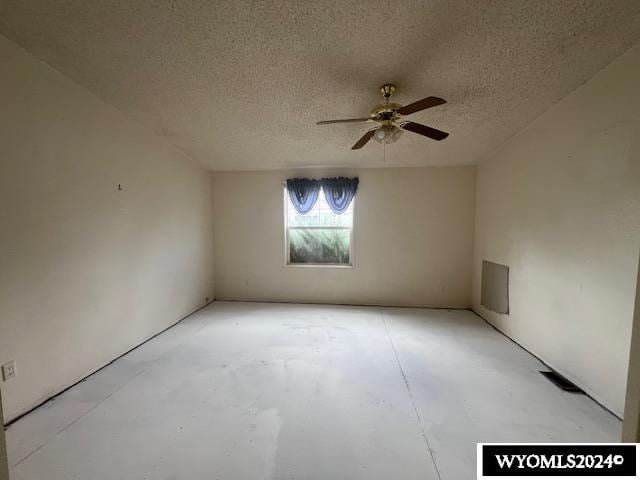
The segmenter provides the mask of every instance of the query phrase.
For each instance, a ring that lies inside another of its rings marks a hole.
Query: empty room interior
[[[0,480],[400,479],[461,480],[476,478],[478,443],[615,443],[640,441],[640,3],[636,0],[494,1],[474,0],[322,1],[86,0],[82,1],[0,0],[0,420]]]

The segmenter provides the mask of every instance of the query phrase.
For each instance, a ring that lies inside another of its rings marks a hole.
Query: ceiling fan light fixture
[[[403,134],[403,130],[394,125],[391,129],[390,133],[387,136],[387,143],[393,143],[397,141],[402,135]]]
[[[394,125],[389,126],[382,126],[376,129],[375,133],[373,137],[377,142],[383,144],[383,143],[390,144],[395,142],[399,139],[403,132],[401,129]]]
[[[340,123],[375,122],[381,124],[376,128],[371,128],[350,148],[357,151],[363,147],[372,139],[383,145],[394,143],[400,138],[405,130],[437,141],[441,141],[448,137],[449,133],[421,124],[403,120],[404,116],[408,115],[447,103],[444,99],[438,97],[430,96],[404,106],[388,101],[397,89],[393,84],[384,84],[380,90],[385,99],[384,104],[375,106],[370,112],[368,117],[333,120],[325,120],[316,123],[320,125]]]

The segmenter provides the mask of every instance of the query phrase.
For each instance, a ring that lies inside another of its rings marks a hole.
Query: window
[[[355,197],[344,213],[338,215],[331,210],[325,199],[324,192],[320,190],[317,201],[311,211],[303,215],[297,212],[292,204],[285,186],[285,205],[286,251],[287,265],[318,265],[351,266],[353,261],[352,242],[352,236],[353,214]]]

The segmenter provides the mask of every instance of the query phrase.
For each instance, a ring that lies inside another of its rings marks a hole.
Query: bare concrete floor
[[[201,480],[284,479],[421,479],[467,480],[475,477],[475,442],[541,441],[619,441],[621,422],[585,396],[561,392],[537,372],[543,365],[469,311],[215,302],[12,425],[7,431],[12,480],[193,479]]]

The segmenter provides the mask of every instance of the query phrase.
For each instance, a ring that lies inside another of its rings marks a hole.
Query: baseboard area
[[[215,299],[214,299],[186,315],[160,331],[147,338],[100,367],[92,371],[85,376],[65,387],[59,391],[50,395],[40,402],[16,416],[7,420],[4,424],[5,429],[12,425],[12,424],[56,398],[75,386],[107,367],[122,357],[133,351],[159,335],[165,332],[209,305],[215,302]]]
[[[252,299],[230,298],[217,298],[216,296],[215,301],[222,302],[254,303],[277,304],[319,305],[322,306],[342,306],[365,307],[394,308],[412,308],[429,309],[452,310],[467,310],[472,311],[471,306],[442,306],[420,305],[385,304],[383,303],[352,303],[330,302],[295,301],[273,300]]]
[[[502,335],[537,359],[541,363],[551,370],[557,372],[563,376],[567,377],[581,389],[587,397],[588,397],[610,414],[622,421],[622,418],[605,405],[587,389],[578,382],[575,382],[573,378],[571,378],[562,370],[556,368],[531,350],[530,348],[516,340],[493,324],[472,308],[469,309],[471,311],[485,322],[492,328]]]
[[[215,302],[241,303],[301,305],[340,306],[390,308],[402,308],[413,309],[418,308],[442,310],[467,310],[475,314],[492,328],[531,355],[548,368],[563,374],[561,370],[556,369],[535,353],[494,325],[471,307],[413,306],[386,304],[346,303],[291,302],[285,301],[257,300],[217,298],[202,306],[146,339],[80,379],[48,397],[19,415],[8,420],[4,425],[5,429],[23,417],[56,398],[75,386],[99,372],[119,359],[175,326],[199,311]],[[605,410],[622,421],[621,417],[612,411],[585,389],[585,394]],[[583,386],[578,384],[583,390]]]

